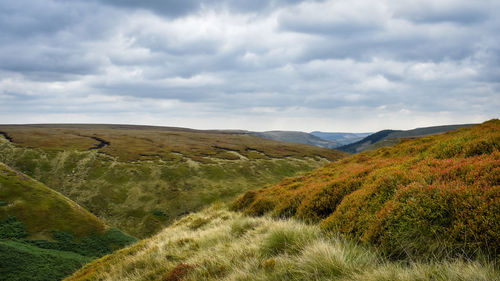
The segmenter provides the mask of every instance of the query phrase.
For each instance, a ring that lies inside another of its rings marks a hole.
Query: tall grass
[[[252,218],[214,206],[201,212],[192,214],[178,221],[155,236],[95,261],[84,267],[66,280],[201,280],[308,280],[458,280],[495,280],[500,274],[499,269],[487,262],[473,261],[466,262],[462,261],[395,262],[387,260],[374,249],[359,245],[341,238],[326,236],[317,225],[309,225],[293,220],[276,220],[269,217]],[[205,221],[204,225],[198,225],[197,221]],[[194,229],[193,224],[199,226]]]

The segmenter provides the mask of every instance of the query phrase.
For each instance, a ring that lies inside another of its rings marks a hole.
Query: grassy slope
[[[108,229],[104,223],[99,220],[92,214],[59,193],[0,162],[0,280],[60,280],[94,258],[109,253],[113,250],[129,244],[136,240],[115,229]]]
[[[359,153],[368,150],[372,150],[387,146],[393,146],[397,144],[402,140],[410,138],[414,138],[439,134],[465,127],[471,126],[474,124],[464,124],[460,125],[451,125],[427,127],[408,130],[383,130],[370,135],[358,141],[337,148],[340,150],[351,153]]]
[[[248,214],[259,215],[269,212],[278,217],[296,217],[309,221],[320,222],[323,229],[376,245],[392,257],[412,257],[454,255],[474,256],[479,251],[496,259],[500,252],[500,120],[492,120],[482,124],[439,135],[406,141],[394,147],[365,152],[328,165],[305,176],[285,180],[277,185],[245,193],[233,205],[234,209],[242,210]]]
[[[14,143],[0,137],[0,160],[50,186],[105,220],[108,224],[116,226],[136,236],[144,237],[153,234],[176,218],[218,200],[231,200],[240,193],[257,187],[278,182],[284,178],[317,168],[327,163],[327,159],[334,160],[346,155],[338,151],[310,146],[272,141],[244,134],[231,132],[199,131],[175,128],[99,125],[69,125],[47,126],[0,126],[0,131],[7,133]],[[100,143],[91,137],[107,140],[110,144],[99,149],[90,149]]]
[[[353,244],[339,238],[327,237],[320,231],[319,227],[290,220],[278,221],[265,217],[255,218],[213,207],[198,213],[192,214],[182,219],[153,237],[90,263],[65,280],[69,281],[88,280],[118,280],[122,281],[143,280],[285,280],[364,280],[368,281],[381,280],[423,280],[474,280],[478,281],[494,280],[499,276],[500,272],[488,263],[453,261],[443,262],[405,263],[387,261],[373,250]]]
[[[27,231],[33,236],[40,238],[51,238],[50,231],[54,230],[72,233],[78,237],[86,236],[94,234],[101,234],[105,231],[106,226],[92,214],[87,211],[74,202],[39,182],[30,178],[23,174],[14,170],[0,162],[0,201],[4,203],[0,208],[0,220],[4,220],[9,216],[14,216],[25,224]]]

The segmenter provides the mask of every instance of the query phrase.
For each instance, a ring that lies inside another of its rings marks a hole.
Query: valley
[[[6,133],[11,140],[0,140],[0,161],[9,165],[48,185],[70,198],[110,224],[124,230],[137,237],[145,237],[153,234],[179,217],[215,202],[231,200],[240,193],[250,189],[278,182],[284,178],[308,171],[345,156],[343,152],[318,147],[272,141],[237,132],[221,131],[200,131],[178,128],[107,125],[33,125],[29,126],[0,126],[0,130]]]
[[[390,145],[352,155],[335,150],[302,144],[269,140],[241,131],[200,131],[182,128],[118,125],[0,125],[0,181],[0,256],[5,280],[93,280],[433,280],[492,280],[500,274],[497,262],[500,242],[500,203],[498,194],[500,161],[500,120],[491,120],[482,124],[442,133],[442,127],[419,138],[421,132],[398,134],[393,131],[384,132],[379,140],[391,135],[403,136]]]

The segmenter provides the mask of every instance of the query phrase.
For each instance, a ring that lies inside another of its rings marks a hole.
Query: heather
[[[497,259],[500,251],[500,120],[492,120],[482,124],[439,135],[403,141],[396,146],[366,152],[337,161],[304,176],[287,179],[276,185],[247,192],[239,197],[231,207],[251,215],[269,214],[276,217],[285,218],[292,217],[319,224],[325,232],[375,246],[387,256],[396,259],[424,259],[432,257],[467,258],[486,256],[491,259]]]

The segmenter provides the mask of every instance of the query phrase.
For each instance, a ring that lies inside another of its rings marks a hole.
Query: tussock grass
[[[65,280],[121,280],[125,281],[140,280],[260,280],[264,281],[293,280],[340,280],[344,281],[368,280],[494,280],[500,275],[499,269],[487,262],[473,261],[461,261],[395,262],[386,260],[376,250],[336,237],[326,236],[317,225],[309,225],[293,220],[276,220],[269,217],[247,217],[240,213],[228,211],[220,206],[214,206],[201,212],[188,215],[153,237],[94,261],[87,265]],[[201,220],[207,222],[196,228],[191,227],[192,223]]]

